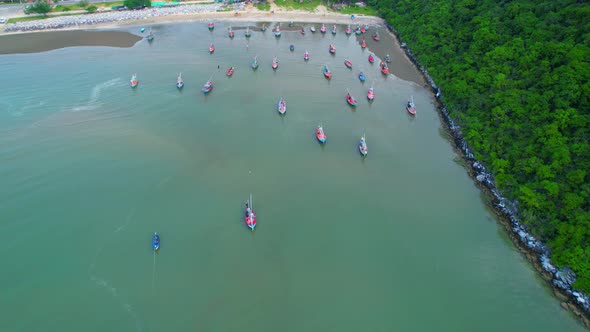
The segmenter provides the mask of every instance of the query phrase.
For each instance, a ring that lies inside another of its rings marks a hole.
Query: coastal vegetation
[[[124,6],[131,9],[141,7],[151,7],[151,0],[124,0],[123,5],[124,3]]]
[[[37,1],[30,5],[27,5],[24,9],[25,14],[34,14],[32,13],[44,15],[51,11],[52,8],[50,4],[44,1]]]
[[[494,176],[497,187],[508,197],[516,201],[522,218],[534,234],[540,237],[551,247],[552,261],[560,267],[570,266],[577,276],[574,288],[590,293],[590,36],[590,2],[571,0],[540,1],[446,0],[416,1],[412,0],[368,0],[395,29],[443,91],[444,101],[453,119],[460,124],[467,142],[477,158],[485,163]]]

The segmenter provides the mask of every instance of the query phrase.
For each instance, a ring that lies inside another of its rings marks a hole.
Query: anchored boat
[[[375,60],[373,54],[369,54],[368,59],[369,63],[372,63],[370,64],[374,63]]]
[[[336,25],[333,25],[332,34],[335,35],[336,35],[337,31],[337,29]]]
[[[375,41],[379,41],[380,39],[379,35],[377,31],[376,30],[373,36],[373,38]]]
[[[209,52],[212,54],[215,50],[215,45],[214,47],[213,43],[211,43],[209,48]]]
[[[235,69],[233,66],[231,67],[227,70],[227,73],[226,73],[228,77],[231,77],[233,74]]]
[[[411,99],[407,101],[406,109],[410,115],[416,115],[416,109],[414,104],[413,97],[411,97]]]
[[[229,37],[229,38],[233,39],[235,35],[234,30],[233,32],[231,25],[229,28],[229,33],[228,31]]]
[[[181,73],[180,72],[177,78],[177,81],[176,86],[178,90],[179,88],[179,90],[183,88],[184,87],[184,83],[182,79]]]
[[[367,44],[366,43],[365,37],[363,37],[362,40],[361,44],[361,48],[364,48],[362,49],[366,48]]]
[[[335,54],[336,52],[336,50],[333,44],[330,44],[329,47],[329,53],[331,54]]]
[[[137,75],[135,72],[132,76],[131,80],[130,81],[130,86],[133,88],[137,87],[139,83],[138,78],[137,80]]]
[[[319,125],[316,130],[316,137],[319,142],[323,144],[324,143],[326,143],[327,138],[324,132],[322,125]]]
[[[251,37],[251,33],[249,29],[249,27],[246,28],[245,36],[246,38],[250,38]]]
[[[372,84],[367,93],[367,98],[369,101],[373,101],[375,96],[374,93],[374,89]]]
[[[329,69],[327,64],[325,64],[323,69],[323,73],[324,75],[327,79],[331,79],[332,75],[331,71]]]
[[[154,252],[159,250],[160,246],[160,235],[156,232],[155,232],[152,237],[152,247]]]
[[[363,134],[359,142],[358,147],[359,151],[362,156],[367,156],[368,152],[368,148],[365,137],[365,134]]]
[[[349,59],[345,59],[344,63],[346,67],[350,69],[352,68],[352,64],[350,60]]]
[[[214,28],[214,22],[212,21],[211,20],[208,24],[208,28],[209,30],[213,30]]]
[[[275,37],[280,38],[281,34],[280,27],[280,22],[276,27],[274,33]]]
[[[213,88],[214,86],[213,80],[212,82],[210,78],[204,85],[202,89],[202,91],[204,94],[208,94]]]
[[[278,68],[279,64],[278,60],[276,56],[273,57],[272,65],[271,65],[274,70],[276,70]]]
[[[359,79],[361,82],[365,82],[366,78],[363,72],[361,70],[358,75]]]
[[[250,195],[250,199],[246,202],[245,215],[245,222],[248,227],[253,231],[256,226],[256,216],[254,210],[253,211],[252,195]]]
[[[349,91],[347,90],[346,100],[347,102],[350,106],[355,107],[357,106],[357,102],[355,98],[351,95]]]
[[[286,101],[281,97],[277,105],[277,109],[278,111],[281,115],[286,113],[287,107]]]
[[[310,31],[313,33],[317,32],[316,31],[315,25],[314,27],[313,25],[310,27]]]
[[[389,70],[387,64],[385,62],[381,62],[380,66],[381,68],[381,72],[383,75],[387,75],[389,74]]]
[[[320,29],[321,34],[322,33],[326,33],[326,28],[324,24],[323,23]]]
[[[310,57],[308,52],[306,49],[304,56],[304,61],[308,61]]]
[[[258,69],[259,65],[257,61],[257,56],[255,57],[254,58],[251,64],[251,68],[254,70]]]
[[[345,30],[346,35],[351,35],[352,32],[351,27],[349,24]]]

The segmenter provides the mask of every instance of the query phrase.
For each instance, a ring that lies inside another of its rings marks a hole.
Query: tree
[[[28,6],[24,9],[25,14],[28,14],[35,13],[44,15],[51,11],[52,8],[51,5],[44,1],[38,1]]]
[[[149,0],[125,0],[123,4],[124,4],[124,6],[130,9],[132,9],[140,7],[151,7],[151,1]]]
[[[88,6],[86,9],[88,13],[94,13],[97,9],[97,7],[93,5],[92,6]]]

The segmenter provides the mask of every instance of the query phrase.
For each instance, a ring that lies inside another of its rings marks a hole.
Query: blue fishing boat
[[[363,82],[365,82],[366,78],[363,72],[361,71],[358,76],[360,81]]]
[[[365,137],[365,135],[364,133],[359,142],[358,147],[360,153],[363,157],[367,156],[368,152],[368,148]]]
[[[156,231],[152,237],[152,245],[153,251],[158,251],[160,247],[160,236]]]
[[[140,31],[142,34],[145,30],[145,28],[141,28]]]
[[[208,94],[213,88],[214,87],[214,83],[213,83],[210,78],[204,85],[202,89],[202,91],[204,94]]]
[[[152,31],[150,29],[150,31],[147,37],[146,38],[149,42],[153,41],[154,37],[154,35]]]
[[[289,48],[292,53],[295,49],[294,45],[291,44]]]

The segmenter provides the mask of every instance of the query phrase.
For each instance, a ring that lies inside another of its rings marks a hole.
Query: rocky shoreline
[[[550,249],[543,243],[534,237],[521,222],[518,216],[517,204],[503,196],[496,186],[492,175],[480,161],[476,160],[474,155],[470,150],[464,138],[459,125],[451,118],[445,105],[441,100],[443,95],[441,90],[436,84],[425,68],[421,66],[416,57],[401,39],[397,31],[387,23],[387,28],[393,33],[408,57],[423,75],[425,80],[432,90],[437,101],[440,114],[452,137],[457,149],[462,153],[470,174],[483,190],[488,193],[491,199],[491,203],[514,242],[536,269],[552,285],[555,295],[562,301],[561,305],[564,309],[571,310],[580,320],[585,327],[590,328],[590,300],[589,296],[573,289],[572,285],[575,281],[575,273],[568,268],[559,269],[550,263]]]

